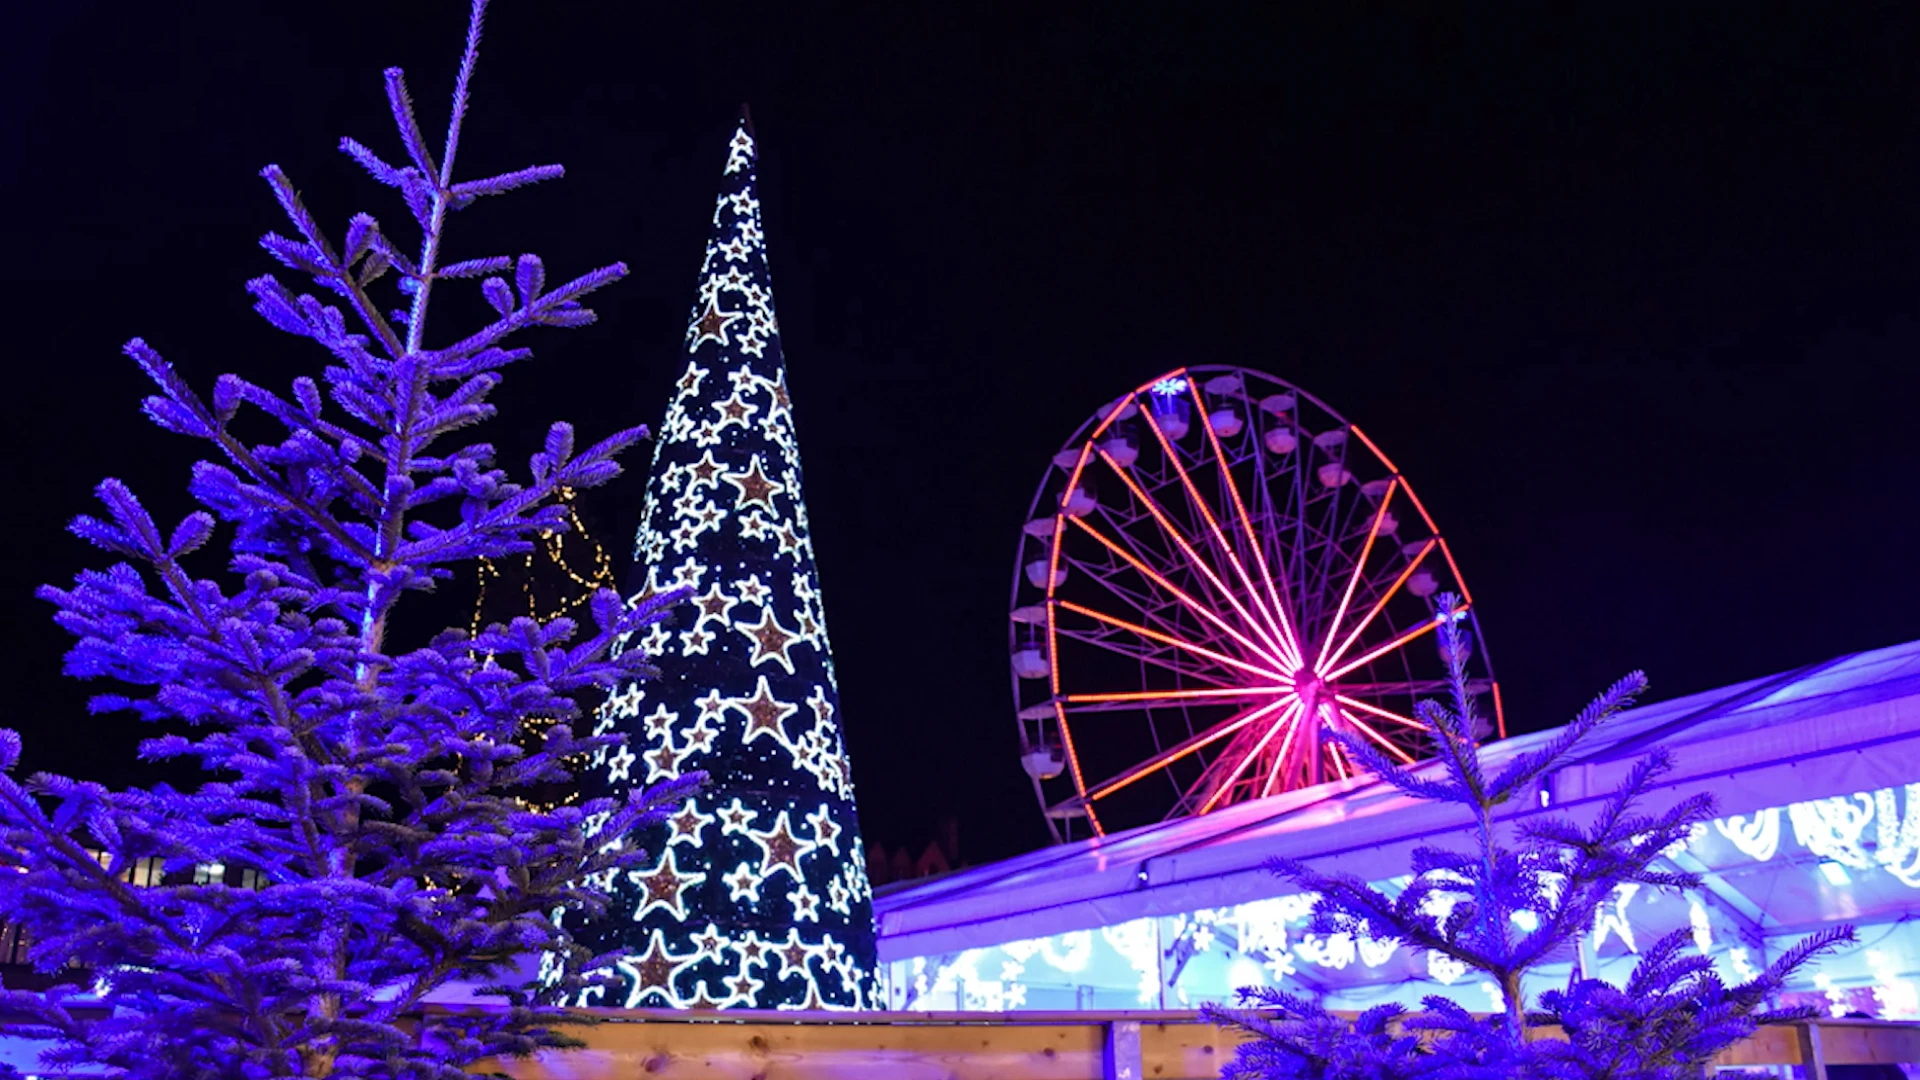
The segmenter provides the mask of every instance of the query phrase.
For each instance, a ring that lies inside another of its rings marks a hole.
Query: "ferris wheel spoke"
[[[1356,588],[1361,579],[1398,485],[1397,478],[1390,482],[1372,518],[1366,540],[1348,578],[1342,598],[1323,638],[1319,657],[1315,661],[1314,668],[1316,672],[1324,670],[1328,652],[1350,605]]]
[[[1339,744],[1335,742],[1327,744],[1325,751],[1342,781],[1349,779],[1351,775],[1346,764]]]
[[[1300,636],[1290,620],[1287,607],[1281,600],[1262,546],[1253,529],[1253,524],[1209,413],[1194,381],[1189,379],[1188,390],[1194,401],[1197,414],[1200,418],[1248,544],[1265,585],[1273,616],[1277,617],[1281,636],[1290,643],[1297,664],[1301,660]]]
[[[1341,593],[1340,581],[1350,576],[1345,564],[1354,558],[1349,549],[1357,518],[1364,507],[1364,500],[1358,495],[1343,499],[1349,485],[1343,483],[1326,491],[1323,526],[1315,530],[1311,562],[1310,594],[1324,602]],[[1327,608],[1323,606],[1315,610],[1318,625],[1324,628],[1316,636],[1330,639],[1334,633]],[[1369,527],[1362,554],[1352,573],[1364,574],[1365,557],[1370,554],[1373,533]],[[1330,463],[1345,470],[1345,443],[1336,455],[1330,455]]]
[[[1151,650],[1113,637],[1062,628],[1056,631],[1060,636],[1165,670],[1181,677],[1225,689],[1242,689],[1217,673],[1176,663],[1170,657],[1176,651],[1169,649]]]
[[[1335,700],[1344,706],[1362,711],[1405,727],[1424,732],[1429,730],[1429,726],[1423,722],[1371,704],[1345,694],[1334,694]]]
[[[1326,681],[1334,681],[1346,674],[1400,648],[1437,628],[1444,615],[1436,615],[1422,621],[1419,625],[1357,659],[1323,676]],[[1456,609],[1456,618],[1463,616],[1469,608],[1464,604]]]
[[[1291,692],[1292,687],[1286,683],[1267,686],[1131,691],[1126,692],[1065,694],[1061,700],[1070,706],[1069,711],[1093,711],[1094,707],[1105,705],[1145,705],[1157,702],[1208,700],[1229,703],[1239,700],[1267,700],[1278,694]],[[1085,709],[1072,708],[1085,705]]]
[[[1415,759],[1403,749],[1383,736],[1350,711],[1344,708],[1339,711],[1344,719],[1392,755],[1398,758],[1405,764],[1412,765]]]
[[[1449,680],[1437,679],[1416,679],[1408,681],[1343,682],[1338,686],[1341,692],[1363,700],[1410,699],[1417,701],[1423,698],[1450,694],[1454,685]],[[1491,679],[1470,677],[1465,684],[1470,694],[1480,695],[1489,693],[1495,687]]]
[[[1097,565],[1076,557],[1063,557],[1062,562],[1082,575],[1101,584],[1113,597],[1139,613],[1144,619],[1170,633],[1177,632],[1177,627],[1164,615],[1167,611],[1176,608],[1177,604],[1128,588],[1111,575],[1115,567]]]
[[[1439,542],[1437,539],[1429,539],[1417,554],[1401,572],[1392,584],[1378,599],[1366,616],[1357,624],[1349,635],[1333,653],[1322,661],[1317,669],[1337,664],[1384,608],[1392,598],[1414,573]]]
[[[1448,680],[1435,678],[1402,681],[1362,682],[1343,681],[1340,685],[1340,690],[1353,695],[1363,695],[1374,698],[1397,697],[1419,698],[1424,695],[1442,694],[1450,690],[1452,684]],[[1467,686],[1476,693],[1484,692],[1489,685],[1486,679],[1470,679]]]
[[[1265,605],[1260,590],[1235,553],[1234,548],[1186,469],[1179,461],[1178,452],[1148,408],[1141,413],[1163,449],[1166,459],[1175,471],[1192,505],[1206,522],[1222,554],[1244,585],[1254,606],[1262,615],[1267,628],[1277,637],[1280,650],[1295,667],[1304,666],[1298,643]]]
[[[1102,449],[1100,456],[1128,489],[1135,499],[1145,506],[1160,528],[1179,549],[1189,562],[1253,631],[1269,646],[1269,654],[1276,652],[1298,667],[1298,651],[1286,648],[1280,639],[1269,633],[1268,627],[1254,617],[1196,549],[1180,528],[1171,521],[1164,508],[1135,482],[1125,470]]]
[[[1291,684],[1293,678],[1279,671],[1268,669],[1168,634],[1100,612],[1066,600],[1055,600],[1056,604],[1061,608],[1130,632],[1147,639],[1157,641],[1276,682]]]
[[[1172,595],[1190,610],[1236,640],[1249,651],[1277,668],[1285,666],[1283,660],[1256,644],[1215,613],[1209,606],[1199,601],[1125,550],[1119,545],[1077,518],[1069,518],[1076,525],[1118,557],[1125,561],[1138,572]]]
[[[1159,753],[1140,764],[1087,789],[1084,799],[1090,802],[1111,795],[1144,776],[1164,768],[1242,729],[1274,711],[1286,708],[1298,700],[1290,695],[1244,711],[1227,719]]]
[[[1282,713],[1280,719],[1267,729],[1211,793],[1196,813],[1205,815],[1226,796],[1276,735],[1284,728],[1286,735],[1278,752],[1278,760],[1285,761],[1303,713],[1303,703],[1296,698]]]

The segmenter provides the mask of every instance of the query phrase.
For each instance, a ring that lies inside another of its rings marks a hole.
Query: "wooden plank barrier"
[[[707,1011],[588,1009],[578,1013],[595,1021],[566,1029],[586,1047],[485,1063],[474,1071],[500,1071],[518,1080],[1212,1080],[1231,1056],[1242,1035],[1203,1021],[1197,1012],[1011,1013],[867,1013],[742,1010]],[[1826,1080],[1825,1065],[1920,1062],[1920,1024],[1859,1020],[1817,1020],[1766,1027],[1722,1053],[1716,1063],[1725,1066],[1802,1065],[1808,1080]]]

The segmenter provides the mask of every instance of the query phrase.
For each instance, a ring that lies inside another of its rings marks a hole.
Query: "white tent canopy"
[[[1708,879],[1699,901],[1622,898],[1618,915],[1630,954],[1636,925],[1643,935],[1693,923],[1703,943],[1718,933],[1734,970],[1772,954],[1768,942],[1838,921],[1861,923],[1867,945],[1877,944],[1870,927],[1892,927],[1875,960],[1842,965],[1869,984],[1920,970],[1920,940],[1906,942],[1903,919],[1920,905],[1920,642],[1835,659],[1776,676],[1635,709],[1604,727],[1570,766],[1549,778],[1539,799],[1515,803],[1508,820],[1544,813],[1583,815],[1597,807],[1635,761],[1658,749],[1670,755],[1674,766],[1646,807],[1650,811],[1700,792],[1713,794],[1720,817],[1674,860]],[[1211,814],[1064,845],[885,893],[876,899],[882,960],[894,961],[893,1005],[928,1000],[913,980],[962,992],[982,957],[968,953],[1010,946],[1013,965],[1043,973],[1043,959],[1067,954],[1042,940],[1100,930],[1138,971],[1141,998],[1152,973],[1162,1006],[1190,1004],[1169,958],[1214,952],[1215,926],[1238,925],[1241,937],[1281,938],[1235,956],[1261,964],[1273,979],[1296,978],[1310,989],[1387,985],[1419,974],[1403,964],[1355,963],[1351,943],[1338,943],[1328,964],[1327,943],[1287,937],[1284,922],[1257,932],[1238,909],[1253,904],[1269,922],[1292,886],[1262,868],[1275,855],[1383,881],[1404,873],[1413,846],[1462,842],[1463,811],[1408,798],[1375,781],[1354,779],[1234,806]],[[1534,733],[1488,745],[1483,754],[1490,768],[1542,744],[1552,733]],[[1597,926],[1594,962],[1607,969],[1609,939]],[[1151,926],[1155,942],[1134,941]]]

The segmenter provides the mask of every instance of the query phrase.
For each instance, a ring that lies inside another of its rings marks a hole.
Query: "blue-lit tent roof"
[[[1708,878],[1707,896],[1719,914],[1753,937],[1786,934],[1837,921],[1876,922],[1900,919],[1920,904],[1920,851],[1907,852],[1904,874],[1888,868],[1886,840],[1920,847],[1920,816],[1920,772],[1920,642],[1835,659],[1779,675],[1634,709],[1604,728],[1574,763],[1551,778],[1552,812],[1577,814],[1594,809],[1636,759],[1664,747],[1675,766],[1647,809],[1705,791],[1718,800],[1719,825],[1766,810],[1786,836],[1761,859],[1723,828],[1709,829],[1679,859]],[[1419,843],[1452,843],[1466,817],[1449,807],[1409,799],[1374,781],[1353,780],[1266,798],[1213,813],[1047,849],[884,894],[875,900],[883,960],[922,957],[1260,900],[1289,890],[1260,867],[1275,855],[1378,879],[1404,873],[1410,850]],[[1841,795],[1870,814],[1880,791],[1880,821],[1854,831],[1854,873],[1821,872],[1820,838],[1801,843],[1802,820],[1778,808]],[[1549,732],[1492,743],[1483,753],[1493,765],[1540,745]],[[1516,806],[1511,820],[1542,812],[1537,806]],[[1906,824],[1884,819],[1900,810]]]

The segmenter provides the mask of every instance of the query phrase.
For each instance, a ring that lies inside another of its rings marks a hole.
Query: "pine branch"
[[[1530,1007],[1520,995],[1528,971],[1577,947],[1599,910],[1626,883],[1684,892],[1701,886],[1699,876],[1669,868],[1664,853],[1714,814],[1712,798],[1695,794],[1651,815],[1639,811],[1671,764],[1664,750],[1640,759],[1584,826],[1558,816],[1522,822],[1516,847],[1502,841],[1495,810],[1567,760],[1646,686],[1638,672],[1614,684],[1539,749],[1518,756],[1489,782],[1482,771],[1473,735],[1476,706],[1465,675],[1469,644],[1452,596],[1438,598],[1440,651],[1448,667],[1451,706],[1422,701],[1416,710],[1435,735],[1437,763],[1403,768],[1361,740],[1334,735],[1358,763],[1409,796],[1459,805],[1470,814],[1474,843],[1467,851],[1422,846],[1413,852],[1410,882],[1394,896],[1352,875],[1322,873],[1296,861],[1276,860],[1269,868],[1318,896],[1307,926],[1314,933],[1394,938],[1407,947],[1442,954],[1493,979],[1505,997],[1505,1013],[1478,1019],[1447,998],[1428,997],[1420,1013],[1372,1010],[1350,1028],[1317,1005],[1271,990],[1243,990],[1240,1010],[1209,1010],[1210,1017],[1250,1033],[1223,1075],[1231,1077],[1559,1078],[1563,1080],[1671,1080],[1696,1075],[1721,1050],[1776,1016],[1765,1004],[1804,964],[1854,938],[1847,927],[1811,936],[1746,985],[1726,987],[1707,958],[1691,951],[1691,930],[1676,931],[1647,948],[1624,988],[1577,976]],[[1529,1039],[1529,1029],[1557,1023],[1569,1040]],[[1522,910],[1534,916],[1529,931],[1518,932],[1511,917]]]

